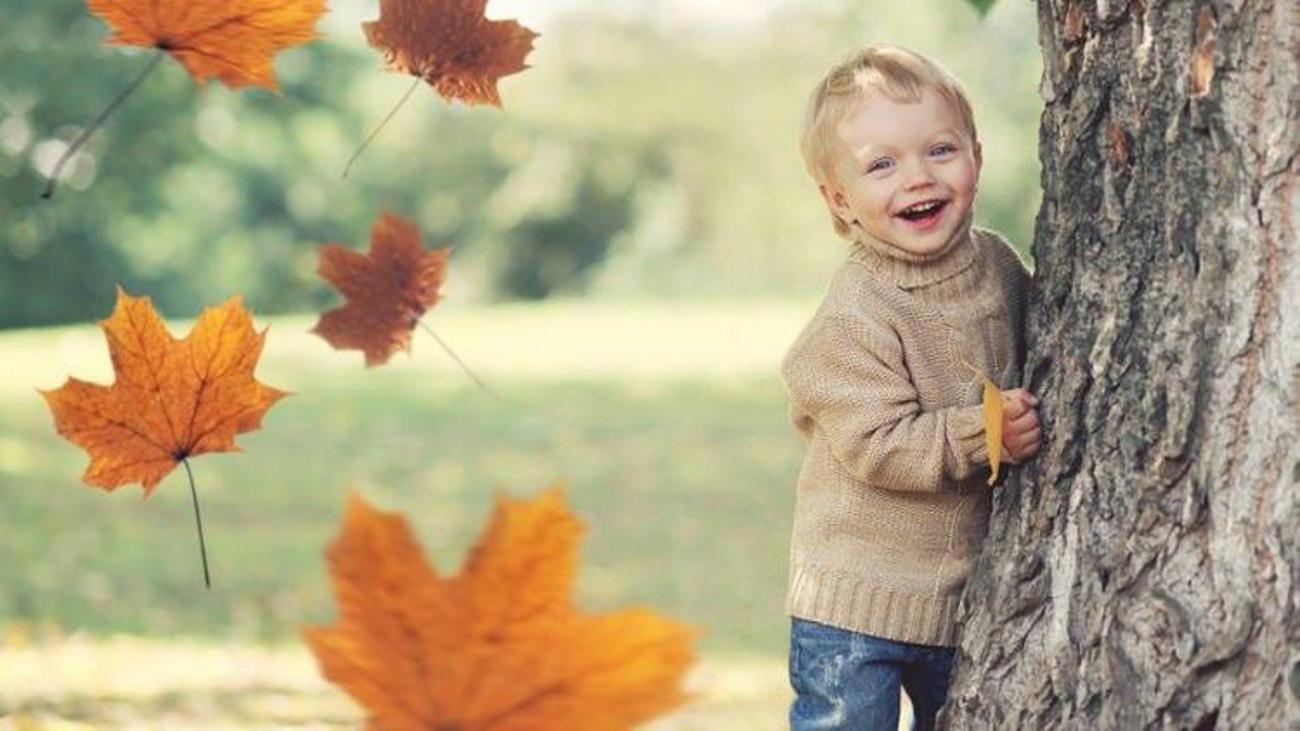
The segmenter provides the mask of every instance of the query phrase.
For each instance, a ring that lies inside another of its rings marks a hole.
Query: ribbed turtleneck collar
[[[859,228],[850,256],[905,289],[911,289],[937,283],[955,276],[967,270],[976,259],[969,217],[944,246],[937,251],[927,254],[913,253],[876,238]]]

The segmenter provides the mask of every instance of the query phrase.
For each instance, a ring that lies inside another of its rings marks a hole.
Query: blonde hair
[[[812,92],[806,107],[801,130],[801,149],[808,172],[819,186],[834,182],[833,152],[838,141],[836,127],[864,91],[874,90],[897,102],[918,102],[926,89],[935,91],[956,110],[968,133],[972,144],[978,143],[973,114],[969,101],[959,81],[936,63],[911,50],[891,45],[873,45],[856,51],[831,69]],[[831,211],[835,231],[844,238],[852,238],[852,227]]]

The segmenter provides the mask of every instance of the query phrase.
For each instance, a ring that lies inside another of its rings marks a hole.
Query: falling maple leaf
[[[422,79],[448,102],[458,99],[467,104],[485,104],[502,107],[496,83],[500,78],[528,68],[525,60],[538,34],[513,20],[489,20],[485,18],[486,0],[380,0],[379,20],[363,22],[362,27],[369,43],[383,55],[389,69],[415,76],[415,81],[393,108],[367,137],[345,166],[343,176],[347,175],[353,163],[413,93]]]
[[[287,393],[260,384],[252,377],[266,334],[254,332],[250,315],[236,295],[217,307],[205,309],[184,341],[173,339],[147,297],[130,297],[119,286],[115,310],[101,325],[107,338],[116,381],[108,387],[70,378],[60,388],[40,391],[53,413],[57,432],[89,453],[92,459],[82,478],[87,484],[110,491],[126,483],[139,482],[147,497],[166,474],[185,458],[211,452],[237,451],[234,435],[259,428],[263,413]]]
[[[679,684],[692,659],[692,630],[643,608],[590,616],[574,608],[570,597],[582,524],[565,507],[561,491],[556,487],[531,500],[498,499],[494,514],[459,575],[443,578],[426,561],[404,518],[375,510],[353,494],[341,530],[326,554],[341,617],[335,625],[305,629],[304,635],[326,678],[345,689],[369,714],[368,728],[389,730],[532,731],[559,729],[590,731],[625,729],[679,705],[685,698]]]
[[[458,99],[468,104],[502,105],[496,86],[497,79],[526,69],[525,60],[538,34],[513,20],[489,20],[485,18],[486,0],[380,0],[380,18],[362,24],[368,43],[383,54],[390,69],[413,75],[427,82],[447,101]]]
[[[249,313],[236,295],[217,307],[205,309],[184,341],[173,339],[147,297],[130,297],[119,286],[114,313],[100,324],[105,331],[116,379],[110,387],[69,378],[61,388],[39,391],[52,411],[57,432],[89,453],[92,459],[83,476],[85,483],[110,491],[126,483],[140,482],[147,499],[161,479],[179,463],[185,464],[191,490],[206,585],[211,586],[198,497],[187,458],[210,452],[238,451],[234,435],[257,429],[265,412],[287,393],[260,384],[252,377],[264,343],[265,332],[255,333]]]
[[[372,227],[370,252],[364,255],[337,244],[324,245],[319,251],[318,273],[348,299],[344,305],[324,313],[312,330],[337,349],[358,349],[364,352],[368,368],[386,363],[396,350],[409,350],[412,330],[420,325],[474,382],[487,394],[500,399],[420,317],[439,300],[439,290],[446,278],[446,263],[450,247],[426,251],[421,245],[419,231],[413,224],[392,213],[383,213]]]
[[[358,349],[364,351],[367,367],[385,364],[395,351],[409,350],[412,331],[426,311],[439,301],[439,290],[445,280],[449,247],[426,251],[422,246],[418,229],[411,223],[392,213],[385,213],[372,225],[370,251],[364,255],[338,244],[328,244],[319,249],[318,273],[348,299],[344,305],[324,313],[312,330],[337,349]]]
[[[277,85],[272,64],[272,56],[285,48],[311,40],[316,36],[315,25],[326,9],[324,0],[87,0],[90,11],[104,20],[114,29],[109,43],[154,48],[172,55],[200,84],[214,76],[231,88],[252,84],[275,90]]]
[[[315,38],[315,25],[326,9],[324,0],[86,0],[89,10],[109,24],[113,31],[110,44],[141,46],[159,51],[147,65],[67,147],[54,166],[41,197],[51,198],[63,167],[116,108],[151,74],[165,55],[174,57],[200,85],[213,76],[231,88],[249,85],[277,89],[271,57],[279,51]]]

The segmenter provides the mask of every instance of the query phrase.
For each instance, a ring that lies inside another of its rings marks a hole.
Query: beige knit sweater
[[[1029,275],[1013,249],[993,231],[966,229],[935,255],[920,257],[873,239],[859,240],[832,280],[823,303],[791,348],[781,367],[789,394],[791,418],[807,448],[798,478],[787,611],[793,616],[893,640],[932,645],[953,645],[957,602],[986,530],[990,504],[981,383],[962,361],[980,369],[1004,389],[1019,386],[1024,355],[1023,322]]]

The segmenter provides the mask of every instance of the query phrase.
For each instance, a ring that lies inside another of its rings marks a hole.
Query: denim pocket
[[[811,621],[795,619],[792,634],[791,659],[791,676],[798,679],[805,689],[822,695],[835,696],[840,687],[842,670],[854,651],[854,638],[853,633]]]
[[[791,683],[797,695],[790,714],[791,727],[794,731],[841,730],[849,727],[849,692],[843,676],[853,653],[852,633],[810,621],[794,619],[792,629],[791,658]]]

